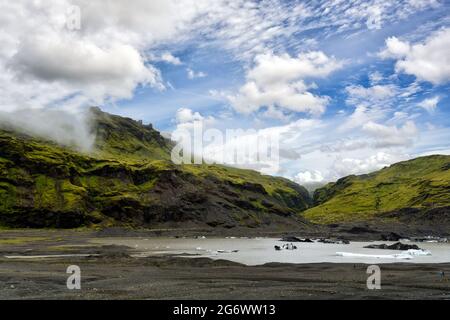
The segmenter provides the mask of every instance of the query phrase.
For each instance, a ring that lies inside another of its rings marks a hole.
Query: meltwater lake
[[[317,242],[311,243],[293,243],[298,250],[287,250],[275,251],[274,246],[280,246],[286,243],[274,238],[207,238],[203,237],[195,238],[105,238],[92,240],[92,242],[103,245],[124,245],[135,249],[134,257],[144,257],[156,255],[179,255],[189,257],[206,257],[214,259],[223,259],[249,265],[260,265],[273,262],[302,264],[311,263],[363,263],[367,264],[388,263],[450,263],[450,243],[420,242],[401,241],[405,243],[416,244],[422,249],[429,251],[430,255],[413,255],[409,256],[404,252],[397,250],[367,249],[363,247],[372,244],[379,244],[383,243],[390,244],[395,242],[352,242],[348,244],[326,244]]]

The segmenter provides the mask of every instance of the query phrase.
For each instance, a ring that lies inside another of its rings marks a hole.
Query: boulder
[[[303,239],[298,238],[294,236],[285,236],[279,241],[288,242],[298,242],[311,243],[314,242],[310,239],[309,238]]]
[[[318,239],[317,242],[327,244],[350,244],[350,241],[346,240],[340,240],[324,239]]]
[[[401,242],[398,242],[391,245],[383,244],[378,244],[380,245],[375,244],[366,246],[363,248],[378,249],[394,250],[398,250],[405,251],[411,249],[417,250],[421,250],[417,245],[413,244],[412,245],[400,243]]]

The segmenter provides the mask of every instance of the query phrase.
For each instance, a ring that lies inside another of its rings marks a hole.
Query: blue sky
[[[279,170],[260,170],[266,173],[281,175],[303,184],[323,183],[350,174],[366,173],[398,161],[433,153],[450,153],[450,13],[450,2],[443,0],[361,1],[289,1],[277,0],[243,1],[136,1],[131,7],[119,2],[105,4],[100,1],[65,0],[59,5],[43,4],[21,8],[21,14],[35,17],[19,28],[7,25],[2,36],[6,45],[0,53],[4,82],[20,78],[22,82],[4,87],[3,109],[14,109],[17,104],[43,108],[63,102],[65,110],[96,104],[109,112],[144,120],[164,132],[170,132],[198,121],[204,122],[205,126],[225,130],[229,128],[255,129],[280,134],[281,148],[288,157],[281,157]],[[67,14],[67,8],[74,5],[81,9],[81,26],[79,30],[65,30],[57,12]],[[5,13],[20,9],[20,5],[8,5]],[[8,34],[20,40],[15,42],[8,38]],[[26,97],[17,98],[17,91]]]

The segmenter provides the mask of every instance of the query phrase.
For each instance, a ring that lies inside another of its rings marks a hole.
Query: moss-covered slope
[[[227,228],[239,226],[250,227],[303,223],[298,214],[309,206],[311,201],[306,190],[296,184],[284,179],[260,175],[256,172],[219,166],[200,165],[178,166],[172,164],[169,159],[171,143],[150,126],[130,119],[107,114],[93,108],[93,127],[97,133],[96,149],[92,154],[86,155],[50,142],[40,140],[13,132],[0,130],[0,226],[19,227],[58,227],[67,228],[99,225],[103,226],[122,225],[151,227],[170,224],[187,227],[197,225],[221,226]]]
[[[172,146],[172,142],[162,136],[158,131],[154,130],[151,124],[145,125],[140,121],[135,121],[132,119],[110,114],[103,112],[98,108],[91,108],[92,122],[92,126],[95,131],[96,138],[95,149],[93,153],[96,157],[129,162],[144,162],[150,160],[170,160],[170,153]]]
[[[450,156],[435,155],[398,163],[374,173],[366,175],[346,177],[317,190],[314,195],[314,203],[315,207],[311,208],[304,213],[305,217],[315,222],[324,223],[329,223],[360,220],[364,220],[387,213],[407,208],[426,210],[450,206]]]

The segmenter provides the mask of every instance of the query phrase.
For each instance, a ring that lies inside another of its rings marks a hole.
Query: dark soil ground
[[[137,258],[130,257],[131,248],[119,246],[94,246],[88,241],[103,234],[123,236],[119,230],[98,233],[87,231],[24,230],[20,231],[0,231],[0,299],[440,299],[450,299],[450,282],[439,274],[443,271],[450,276],[450,264],[391,264],[381,265],[381,290],[368,290],[366,286],[367,276],[367,265],[339,264],[270,264],[250,267],[222,260],[216,261],[204,258],[159,257]],[[68,276],[66,270],[69,265],[78,265],[81,269],[81,290],[67,290],[66,283]],[[92,256],[26,260],[4,258],[8,255],[74,254],[92,254]]]

